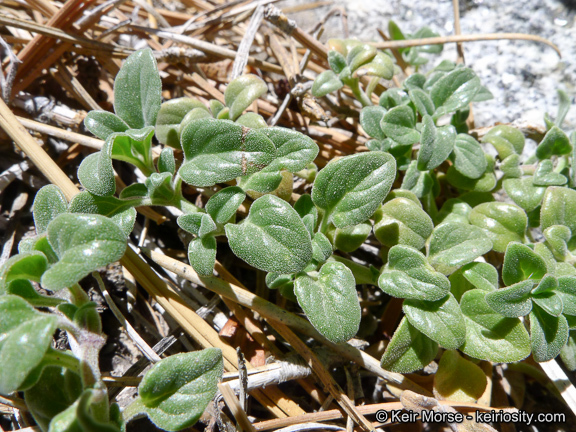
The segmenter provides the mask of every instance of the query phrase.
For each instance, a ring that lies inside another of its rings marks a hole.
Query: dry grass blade
[[[159,37],[177,42],[187,45],[214,56],[225,59],[236,59],[236,52],[230,49],[224,48],[198,39],[162,30],[157,30],[152,28],[133,25],[131,27],[136,30],[159,36]],[[246,62],[250,65],[268,72],[278,73],[282,73],[281,67],[271,63],[257,59],[253,57],[249,56]]]
[[[108,52],[119,55],[122,57],[129,55],[133,50],[124,47],[114,46],[106,43],[100,42],[77,36],[75,36],[64,31],[50,26],[23,20],[16,18],[8,17],[4,15],[0,15],[0,24],[14,27],[22,29],[48,37],[55,39],[59,39],[74,44],[78,44],[86,48],[90,48],[94,50]]]
[[[219,383],[218,387],[228,408],[229,408],[241,429],[246,432],[256,432],[256,431],[249,420],[245,412],[242,408],[238,399],[230,387],[227,383]]]
[[[523,40],[536,42],[545,44],[549,46],[561,57],[560,49],[552,42],[542,37],[535,35],[516,33],[490,33],[488,34],[466,35],[458,35],[435,37],[419,39],[413,39],[372,43],[373,46],[379,49],[389,49],[431,45],[437,45],[449,43],[456,43],[495,40]]]
[[[344,410],[359,426],[363,431],[373,431],[374,427],[362,414],[358,412],[350,399],[343,391],[323,365],[315,354],[287,327],[283,324],[278,322],[271,322],[271,324],[278,332],[306,361],[329,392]]]

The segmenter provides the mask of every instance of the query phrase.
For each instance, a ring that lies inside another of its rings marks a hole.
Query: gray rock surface
[[[551,48],[543,44],[525,41],[493,41],[469,42],[464,44],[466,66],[473,68],[493,94],[493,100],[476,104],[475,111],[476,126],[489,126],[497,122],[519,121],[542,125],[544,112],[556,115],[558,99],[556,89],[561,89],[567,92],[573,102],[576,91],[576,1],[572,0],[460,0],[461,34],[494,33],[498,32],[525,33],[541,36],[550,40],[558,46],[563,54],[561,60]],[[452,0],[338,0],[334,4],[346,8],[348,15],[348,25],[351,37],[369,41],[382,41],[376,29],[387,31],[388,20],[393,19],[404,32],[412,33],[423,26],[428,26],[441,35],[454,35]],[[302,28],[308,28],[332,7],[327,6],[317,11],[316,19],[310,12],[302,12],[293,16]],[[343,24],[341,18],[333,17],[328,23],[327,37],[342,37]],[[576,107],[572,106],[563,126],[565,130],[576,130]],[[446,45],[441,58],[456,59],[456,49],[454,44]],[[435,65],[439,59],[432,56],[429,65]]]

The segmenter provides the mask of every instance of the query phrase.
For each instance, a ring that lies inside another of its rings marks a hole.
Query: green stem
[[[44,359],[47,363],[51,365],[63,367],[72,371],[80,375],[81,373],[80,360],[73,355],[66,351],[62,351],[51,348],[49,348],[44,357]]]
[[[329,225],[329,217],[332,211],[326,210],[321,214],[321,221],[320,226],[318,232],[324,233],[325,235]]]
[[[89,297],[86,293],[80,286],[78,283],[77,283],[68,288],[72,296],[71,303],[78,307],[82,307],[85,304],[91,301]]]
[[[353,93],[356,98],[364,107],[368,106],[372,106],[372,102],[365,92],[361,89],[358,77],[344,80],[344,83],[350,87]]]

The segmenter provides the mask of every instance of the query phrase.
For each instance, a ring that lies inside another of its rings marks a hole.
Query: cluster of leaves
[[[313,163],[319,151],[314,141],[297,131],[268,126],[260,115],[242,112],[267,91],[266,83],[255,75],[245,75],[231,82],[224,93],[224,104],[213,99],[207,106],[192,97],[161,102],[161,82],[151,50],[136,51],[124,64],[114,83],[115,114],[96,110],[86,116],[86,128],[105,141],[102,150],[84,159],[77,174],[85,190],[68,203],[58,188],[49,186],[39,191],[33,207],[38,237],[20,244],[20,254],[7,261],[0,276],[0,307],[7,318],[0,322],[0,357],[11,366],[0,371],[0,394],[24,389],[33,414],[45,430],[72,430],[119,429],[123,423],[117,409],[101,403],[103,390],[97,369],[88,356],[56,352],[49,347],[55,328],[67,330],[81,343],[102,332],[94,304],[83,295],[77,283],[90,272],[121,257],[135,222],[137,205],[174,206],[183,212],[177,224],[194,236],[188,247],[189,262],[201,277],[213,277],[218,236],[225,236],[233,253],[248,264],[267,273],[266,285],[298,303],[316,329],[330,341],[343,344],[357,333],[362,315],[355,285],[372,283],[392,297],[402,298],[403,317],[382,359],[382,367],[404,373],[423,368],[444,348],[441,365],[479,372],[454,350],[458,349],[472,358],[501,362],[520,361],[531,353],[537,361],[546,361],[561,354],[569,366],[575,368],[576,292],[576,203],[575,144],[560,128],[569,106],[564,97],[555,121],[546,116],[547,131],[533,155],[523,160],[524,134],[508,125],[494,127],[479,141],[467,131],[469,104],[491,97],[472,70],[445,60],[426,74],[415,73],[407,77],[400,88],[382,90],[377,106],[369,98],[380,78],[391,79],[394,71],[392,55],[355,41],[332,40],[329,55],[330,70],[319,75],[311,90],[319,97],[348,86],[361,103],[360,124],[371,139],[367,144],[369,151],[332,160],[320,171]],[[142,381],[137,401],[124,411],[125,420],[144,412],[163,429],[175,430],[194,423],[213,394],[223,366],[220,353],[214,350],[171,357],[157,364]],[[341,256],[360,248],[371,234],[381,243],[382,268],[367,267]],[[147,179],[118,191],[112,163],[113,159],[133,164]],[[186,200],[182,193],[182,183],[216,191],[201,209]],[[312,194],[303,194],[291,205],[293,176],[312,182]],[[437,48],[423,47],[401,51],[404,59],[415,65],[424,63],[418,53],[433,52]],[[42,394],[48,385],[62,390],[61,406],[50,405]],[[30,338],[28,361],[10,361],[22,351],[13,345],[23,338]],[[391,23],[392,39],[435,36],[427,29],[407,37]],[[39,295],[32,282],[49,291],[69,290],[69,298]],[[155,160],[152,145],[153,137],[165,146]],[[365,93],[360,84],[362,75],[374,76]],[[241,204],[249,205],[249,212],[237,223]],[[33,308],[49,307],[53,313],[40,312]],[[496,157],[485,148],[493,146]]]
[[[0,354],[3,366],[0,371],[0,394],[6,395],[18,391],[23,391],[28,409],[42,430],[54,432],[97,431],[124,431],[125,421],[141,413],[148,415],[157,425],[167,430],[178,430],[195,423],[216,392],[223,370],[221,350],[211,349],[170,357],[159,362],[145,375],[139,387],[139,396],[122,415],[116,404],[109,406],[105,384],[101,380],[97,356],[105,341],[96,303],[90,300],[78,282],[99,268],[119,260],[124,254],[127,245],[126,218],[121,214],[111,218],[96,214],[79,213],[56,186],[49,185],[41,189],[34,200],[34,218],[37,236],[23,240],[19,245],[19,253],[8,260],[0,269]],[[52,349],[52,338],[57,329],[65,330],[79,347],[72,352]],[[35,288],[35,284],[51,295],[42,294]]]

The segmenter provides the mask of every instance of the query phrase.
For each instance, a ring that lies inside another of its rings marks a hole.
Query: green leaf
[[[523,176],[523,172],[520,166],[520,156],[514,153],[504,159],[500,165],[500,170],[504,173],[507,178],[520,178]]]
[[[137,198],[143,198],[148,196],[148,189],[145,184],[141,183],[135,183],[130,185],[125,188],[120,192],[119,197],[121,200],[125,200]]]
[[[455,128],[451,125],[438,128],[435,125],[432,117],[427,115],[423,117],[423,122],[420,149],[418,156],[418,164],[417,166],[420,171],[431,170],[437,167],[444,162],[453,151],[456,135]]]
[[[133,229],[136,218],[136,211],[129,202],[112,197],[102,197],[86,192],[82,192],[74,196],[70,204],[68,210],[69,213],[79,213],[98,214],[112,219],[122,230],[126,236],[129,236]]]
[[[488,263],[476,262],[471,262],[453,273],[449,278],[451,286],[451,292],[459,302],[464,293],[473,289],[479,289],[488,292],[495,291],[498,287],[498,272],[495,267]]]
[[[49,224],[47,233],[48,241],[58,256],[60,260],[42,275],[41,283],[44,288],[54,291],[69,287],[100,267],[107,265],[120,259],[124,254],[126,247],[126,236],[115,222],[101,215],[77,214],[61,214]]]
[[[183,229],[200,237],[204,237],[215,231],[217,227],[215,223],[209,214],[199,212],[197,213],[185,214],[178,217],[177,222],[179,226]]]
[[[466,338],[466,329],[463,316],[458,304],[452,295],[449,294],[443,298],[434,302],[408,299],[404,301],[403,310],[407,318],[413,326],[443,347],[447,349],[455,349],[461,346],[464,342]]]
[[[343,69],[347,66],[346,59],[341,53],[335,50],[330,50],[328,53],[328,62],[332,71],[337,74],[341,73]]]
[[[166,147],[161,151],[157,164],[159,173],[164,173],[175,174],[176,165],[174,156],[174,152],[172,148]]]
[[[438,351],[438,344],[419,331],[405,318],[403,318],[389,343],[381,360],[381,368],[398,373],[410,373],[422,369],[430,363],[435,357]]]
[[[506,251],[504,258],[502,272],[502,279],[505,284],[509,286],[516,283],[529,279],[534,280],[539,280],[546,274],[547,270],[546,263],[540,256],[527,246],[519,243],[513,242],[508,245]]]
[[[486,171],[479,179],[471,179],[463,175],[457,171],[454,165],[449,167],[446,174],[446,178],[450,184],[460,189],[478,192],[491,192],[496,186],[497,182],[491,164],[488,159],[492,157],[486,153],[487,167]]]
[[[72,405],[82,392],[82,383],[78,375],[65,368],[50,366],[44,368],[38,382],[31,388],[24,392],[24,397],[28,408],[34,419],[43,430],[47,430],[51,419]]]
[[[343,87],[343,84],[338,75],[331,70],[326,70],[318,75],[315,79],[311,89],[312,95],[316,97],[322,97],[339,89]]]
[[[242,189],[234,186],[230,186],[219,191],[210,198],[206,204],[206,211],[212,216],[213,220],[217,223],[223,224],[227,222],[235,215],[238,208],[245,199],[246,195]]]
[[[466,134],[458,134],[454,143],[454,149],[453,153],[454,157],[454,168],[461,174],[472,179],[478,179],[486,172],[487,164],[483,150],[479,143],[472,137]]]
[[[409,199],[399,197],[385,203],[374,215],[374,233],[377,239],[385,246],[391,247],[397,244],[402,244],[411,246],[418,250],[423,248],[434,227],[432,220],[420,205]]]
[[[213,118],[211,114],[204,108],[194,108],[187,114],[181,122],[178,129],[178,135],[181,142],[181,134],[188,124],[200,119],[209,118]],[[221,113],[228,112],[228,108],[224,108],[226,109],[221,110]],[[179,142],[179,148],[181,148],[181,144]]]
[[[434,105],[427,92],[417,87],[415,87],[410,89],[408,93],[411,100],[419,113],[423,117],[426,115],[433,115],[435,110]]]
[[[253,101],[254,101],[267,92],[267,85],[262,79],[255,75],[251,74],[246,74],[235,79],[229,83],[224,93],[225,101],[226,106],[230,108],[229,116],[231,120],[235,120],[241,115],[243,111],[251,105]]]
[[[311,323],[321,334],[334,343],[343,343],[355,336],[358,330],[361,318],[361,310],[356,289],[356,285],[353,272],[340,262],[328,262],[322,266],[317,278],[313,278],[307,275],[302,275],[296,278],[294,288],[298,301]]]
[[[258,194],[266,194],[275,191],[281,184],[283,177],[281,172],[277,171],[270,172],[262,170],[253,174],[242,177],[240,181],[239,186],[245,191],[249,192],[249,196],[252,198],[257,198],[262,195],[256,195]],[[250,193],[251,191],[256,192],[256,194]]]
[[[110,135],[117,132],[124,132],[130,128],[121,118],[110,112],[97,110],[97,111],[89,111],[84,120],[85,127],[95,136],[103,140],[107,140]]]
[[[278,127],[269,127],[258,131],[270,139],[276,148],[273,161],[263,170],[268,172],[277,171],[284,169],[292,173],[302,170],[315,159],[319,151],[318,145],[309,137],[299,132],[284,128]]]
[[[207,236],[205,237],[193,239],[189,244],[188,249],[188,257],[190,264],[199,275],[204,276],[212,276],[216,258],[217,245],[216,240],[213,236]]]
[[[563,175],[559,173],[554,172],[553,162],[548,159],[540,161],[533,177],[533,182],[535,186],[561,186],[567,183],[568,179]]]
[[[547,291],[542,293],[536,294],[534,292],[537,288],[533,290],[532,302],[537,305],[541,307],[546,313],[556,317],[561,315],[563,311],[563,303],[561,297],[553,291]]]
[[[124,133],[120,133],[113,135],[110,139],[112,142],[112,149],[110,154],[110,158],[127,162],[139,168],[146,176],[155,171],[152,158],[151,147],[151,143],[154,133],[154,127],[146,127],[142,129],[131,129]]]
[[[456,222],[469,223],[469,215],[473,208],[468,204],[459,199],[455,198],[450,198],[445,202],[440,211],[436,217],[437,223],[448,222]]]
[[[336,249],[344,252],[351,253],[360,247],[366,240],[372,230],[371,224],[367,223],[361,223],[363,224],[354,225],[343,228],[336,228],[332,236],[332,241]]]
[[[0,348],[0,390],[0,394],[7,395],[18,390],[32,370],[39,365],[52,342],[52,338],[57,326],[58,316],[38,312],[23,299],[13,295],[5,295],[0,298]]]
[[[287,203],[280,198],[270,195],[266,195],[253,202],[248,217],[239,225],[227,224],[225,228],[231,249],[239,257],[251,265],[264,271],[281,273],[298,272],[306,266],[312,257],[312,247],[310,235],[298,213]]]
[[[354,76],[361,77],[365,75],[382,78],[388,80],[392,79],[394,72],[394,64],[389,56],[382,52],[377,52],[376,56],[368,63],[364,64],[356,70]]]
[[[82,186],[92,193],[99,196],[110,196],[114,194],[116,190],[116,184],[112,162],[110,155],[111,149],[111,141],[107,139],[101,151],[90,155],[83,159],[78,169],[77,175]]]
[[[93,412],[94,408],[100,401],[95,395],[96,390],[90,389],[86,389],[74,404],[54,417],[50,423],[48,432],[120,432],[120,425],[113,421],[102,422],[100,418],[97,419]],[[113,405],[110,414],[113,414],[115,405]]]
[[[333,251],[332,246],[329,240],[323,233],[319,232],[314,235],[312,239],[313,259],[319,262],[324,262],[331,256]]]
[[[548,159],[554,155],[560,155],[569,154],[572,148],[569,138],[561,129],[554,125],[546,134],[536,149],[536,157],[541,160],[544,159]]]
[[[303,194],[299,198],[294,205],[294,208],[302,219],[305,225],[311,236],[315,235],[314,234],[315,228],[318,221],[318,210],[314,204],[310,195],[308,194]]]
[[[519,282],[506,288],[503,288],[487,293],[485,298],[486,302],[493,310],[506,317],[518,317],[527,315],[532,309],[531,292],[534,285],[534,281],[525,281]]]
[[[391,109],[385,114],[380,124],[381,128],[385,135],[402,145],[410,145],[420,141],[420,133],[415,128],[415,120],[414,113],[410,107],[405,105],[401,105]]]
[[[55,297],[50,297],[39,294],[34,288],[29,280],[25,279],[16,279],[9,283],[6,288],[6,294],[16,295],[23,298],[30,304],[35,307],[54,307],[66,301]]]
[[[417,165],[417,161],[413,160],[410,164],[407,170],[400,188],[413,192],[418,198],[421,199],[429,194],[432,190],[434,181],[428,171],[423,172],[418,170]]]
[[[564,364],[568,370],[572,371],[576,370],[576,332],[570,331],[568,340],[566,344],[561,350],[560,356]]]
[[[405,298],[409,299],[433,301],[443,299],[449,293],[450,287],[450,283],[446,277],[432,268],[422,253],[408,246],[396,245],[389,250],[388,257],[388,262],[378,280],[378,284],[381,289],[388,294],[394,297]]]
[[[530,326],[532,353],[535,361],[540,362],[544,362],[553,359],[558,355],[568,339],[569,330],[566,318],[562,315],[556,317],[548,314],[542,309],[538,305],[534,305],[530,317]]]
[[[22,279],[39,282],[42,276],[47,269],[48,263],[46,256],[42,253],[37,251],[30,251],[32,252],[18,254],[8,259],[0,268],[0,294],[4,292],[9,283],[15,280]]]
[[[390,190],[396,174],[396,166],[394,158],[389,153],[379,152],[371,152],[347,156],[335,161],[330,162],[325,168],[320,171],[315,180],[312,192],[312,199],[314,204],[325,211],[336,227],[340,228],[361,223],[368,219],[377,209]]]
[[[160,143],[164,144],[177,149],[181,149],[180,140],[180,124],[189,112],[196,108],[207,110],[203,103],[196,99],[187,97],[181,97],[164,102],[161,106],[156,119],[155,131],[156,137]]]
[[[420,73],[415,73],[410,75],[404,80],[403,84],[402,84],[405,89],[409,90],[418,89],[422,89],[426,81],[426,76]]]
[[[481,228],[458,222],[446,222],[436,227],[433,232],[428,247],[428,259],[435,269],[442,273],[447,275],[455,271],[460,267],[473,261],[488,252],[492,249],[492,242]]]
[[[376,48],[371,45],[367,44],[359,44],[349,49],[346,60],[347,63],[350,68],[351,72],[353,72],[361,66],[370,61],[376,56],[377,52]]]
[[[481,87],[480,80],[472,70],[467,68],[458,68],[445,75],[434,84],[430,90],[430,95],[432,100],[437,108],[436,117],[464,108],[470,103]]]
[[[541,208],[540,217],[542,231],[553,225],[564,225],[568,227],[572,233],[576,233],[576,191],[565,187],[548,187],[544,196]]]
[[[386,109],[380,106],[369,106],[363,108],[360,114],[360,123],[362,127],[367,134],[372,137],[381,140],[385,140],[386,136],[382,131],[380,124],[383,118],[387,111]]]
[[[547,188],[537,187],[533,185],[532,177],[525,177],[523,178],[519,178],[507,179],[503,181],[503,185],[504,189],[510,198],[518,205],[528,212],[532,211],[540,205]]]
[[[251,174],[262,169],[272,161],[276,152],[276,148],[272,141],[259,131],[249,129],[231,122],[206,118],[194,121],[186,126],[181,135],[182,146],[184,151],[185,159],[179,171],[179,175],[188,183],[195,186],[211,186],[220,182],[225,182],[247,174]]]
[[[399,88],[394,87],[387,90],[382,93],[379,99],[379,105],[383,107],[387,110],[398,106],[407,104],[411,101],[407,93],[403,90]]]
[[[165,430],[176,431],[192,426],[200,417],[217,392],[217,384],[221,380],[223,372],[223,363],[221,350],[213,347],[201,351],[176,354],[162,360],[154,365],[143,378],[138,388],[140,407],[157,426]]]
[[[151,49],[143,49],[135,52],[128,57],[116,77],[114,85],[114,106],[116,114],[132,128],[137,129],[147,126],[155,126],[156,118],[161,106],[161,94],[162,86],[156,62]]]
[[[576,316],[576,277],[567,276],[558,277],[558,287],[555,291],[560,297],[562,301],[563,305],[563,314],[569,315]]]
[[[484,229],[493,243],[493,249],[497,252],[504,252],[508,244],[513,241],[522,242],[524,237],[527,226],[527,217],[525,212],[520,208],[514,205],[500,202],[492,202],[488,203],[484,203],[474,207],[469,217],[471,224]]]
[[[565,260],[569,253],[568,248],[568,243],[572,236],[571,232],[569,228],[563,225],[552,225],[544,230],[543,234],[546,240],[546,245],[553,253],[555,257],[559,260]]]
[[[403,33],[399,27],[394,21],[390,20],[388,22],[388,31],[391,39],[394,40],[405,40],[406,38]],[[400,48],[398,52],[402,52],[402,50],[407,50],[407,48]]]
[[[483,137],[482,142],[488,143],[492,144],[497,151],[501,160],[505,159],[509,156],[513,154],[521,155],[523,151],[525,143],[525,138],[521,131],[511,126],[505,125],[499,125],[494,127]]]
[[[241,115],[236,121],[237,124],[254,129],[266,129],[268,126],[266,122],[262,116],[253,112],[248,112]]]
[[[486,373],[477,365],[461,357],[457,351],[451,350],[447,350],[443,354],[439,362],[438,369],[434,377],[434,392],[435,396],[445,400],[475,403],[483,394],[486,389],[487,383]]]
[[[517,318],[506,318],[494,311],[485,301],[486,291],[477,289],[466,292],[461,298],[461,308],[466,324],[466,342],[459,348],[462,352],[474,358],[495,362],[515,362],[526,358],[530,353],[529,335],[521,321]]]
[[[157,202],[162,202],[162,201],[171,203],[175,196],[172,180],[173,176],[167,172],[160,173],[153,173],[145,180],[145,184],[148,190],[148,196]]]
[[[207,214],[200,212],[195,213],[185,214],[178,217],[177,224],[184,230],[193,234],[198,235],[199,233],[203,218]]]

